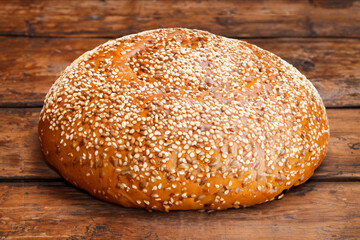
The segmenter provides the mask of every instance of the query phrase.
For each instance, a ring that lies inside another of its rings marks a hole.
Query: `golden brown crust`
[[[47,161],[59,171],[66,180],[99,198],[129,207],[139,207],[164,211],[190,209],[223,209],[256,204],[271,200],[284,190],[306,181],[320,164],[325,155],[329,137],[328,122],[324,106],[320,97],[311,83],[293,67],[276,56],[249,43],[217,36],[203,31],[183,29],[159,29],[112,40],[85,54],[76,60],[64,71],[49,91],[39,120],[39,133],[43,151]]]

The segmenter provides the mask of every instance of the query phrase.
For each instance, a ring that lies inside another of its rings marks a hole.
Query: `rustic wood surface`
[[[135,0],[86,0],[82,1],[62,0],[33,0],[29,1],[13,0],[0,0],[0,139],[0,239],[360,239],[360,13],[360,0],[314,0],[302,1],[280,0],[237,1],[233,0],[219,1],[159,0],[155,1]],[[45,94],[63,69],[81,54],[112,38],[141,31],[161,27],[185,27],[207,30],[220,35],[242,39],[275,53],[294,65],[312,81],[325,102],[330,123],[330,141],[327,155],[323,163],[308,182],[286,192],[284,199],[244,209],[237,209],[208,213],[185,211],[166,213],[154,212],[150,213],[139,209],[128,209],[98,200],[63,180],[56,171],[44,162],[37,135],[37,121]]]

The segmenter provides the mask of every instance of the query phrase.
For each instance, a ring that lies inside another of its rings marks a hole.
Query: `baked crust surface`
[[[204,31],[184,29],[159,29],[127,36],[108,42],[84,54],[67,67],[51,88],[46,97],[39,121],[39,134],[45,159],[59,171],[66,180],[101,199],[119,204],[126,207],[138,207],[155,210],[222,209],[251,205],[269,201],[286,189],[305,182],[319,165],[325,156],[329,135],[328,120],[322,100],[311,82],[295,68],[275,55],[243,41],[218,36]]]

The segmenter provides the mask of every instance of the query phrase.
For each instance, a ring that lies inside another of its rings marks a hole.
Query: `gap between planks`
[[[0,177],[0,183],[36,183],[51,182],[68,183],[65,179],[61,178],[41,178],[21,177]],[[304,184],[309,183],[324,182],[360,182],[360,177],[354,176],[352,177],[332,177],[328,178],[324,177],[311,178],[304,183]]]
[[[30,108],[42,108],[43,106],[43,102],[35,102],[35,103],[28,104],[30,103],[10,103],[8,104],[4,103],[4,105],[0,105],[0,109],[13,109]],[[327,109],[360,109],[360,105],[356,105],[352,106],[331,106],[325,108]]]
[[[303,36],[288,36],[284,35],[272,36],[234,36],[228,35],[223,37],[236,39],[241,40],[265,40],[288,39],[304,39],[325,40],[350,39],[360,40],[360,36]],[[18,38],[41,39],[77,39],[81,40],[98,39],[111,40],[122,37],[127,35],[134,34],[142,32],[143,31],[133,31],[135,32],[123,35],[106,36],[108,35],[87,36],[89,37],[84,36],[80,36],[52,35],[47,36],[35,35],[37,36],[22,34],[17,35],[5,34],[0,34],[0,38]]]

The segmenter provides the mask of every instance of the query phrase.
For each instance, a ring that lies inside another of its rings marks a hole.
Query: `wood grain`
[[[37,127],[40,109],[39,108],[19,109],[8,109],[0,108],[0,158],[0,175],[2,179],[6,178],[19,179],[33,178],[37,179],[41,178],[50,179],[59,179],[59,175],[46,164],[41,151],[39,139],[37,133]]]
[[[90,0],[82,1],[60,0],[53,1],[39,0],[28,1],[14,0],[10,1],[2,0],[0,4],[0,15],[5,17],[0,19],[0,35],[37,36],[52,36],[113,37],[149,29],[169,27],[183,27],[207,30],[222,35],[234,37],[286,37],[290,36],[303,37],[325,36],[360,37],[360,28],[355,23],[360,21],[360,1],[354,0],[322,0],[300,1],[283,0],[273,1],[236,1],[232,0],[222,1],[213,0],[201,1],[178,0],[174,1],[164,0],[153,1],[139,0],[106,1]]]
[[[3,109],[0,109],[0,131],[2,134],[0,136],[0,179],[59,179],[59,175],[45,163],[41,153],[37,133],[37,127],[39,108],[17,109]],[[325,180],[348,179],[360,179],[360,109],[330,109],[327,111],[330,122],[330,141],[327,155],[323,163],[315,173],[313,179]]]
[[[41,106],[46,93],[61,71],[83,53],[106,41],[106,39],[74,39],[4,38],[0,38],[0,81],[4,84],[0,89],[0,106]],[[277,54],[293,64],[313,82],[320,93],[327,107],[360,106],[360,57],[360,39],[282,39],[248,39],[247,41]]]
[[[196,0],[152,0],[84,0],[80,1],[64,0],[11,0],[0,0],[0,139],[0,239],[302,239],[360,239],[360,53],[360,0],[314,0],[302,1],[280,0],[274,1]],[[112,38],[160,27],[183,27],[201,29],[225,36],[244,39],[278,55],[294,65],[312,81],[324,100],[326,106],[332,108],[327,110],[330,123],[330,141],[327,155],[323,163],[307,183],[289,190],[283,199],[248,208],[205,213],[186,211],[164,213],[124,208],[95,199],[83,191],[72,186],[60,177],[56,171],[46,164],[42,155],[37,134],[38,116],[46,93],[61,71],[83,53]]]
[[[143,210],[133,209],[128,209],[94,199],[86,193],[61,182],[49,183],[0,183],[0,235],[8,239],[44,238],[49,239],[181,239],[345,239],[357,239],[360,235],[360,202],[354,196],[360,196],[360,184],[351,182],[335,183],[312,182],[293,189],[286,193],[283,199],[244,209],[234,209],[210,213],[190,212],[185,211],[165,213],[155,212],[149,213]]]
[[[45,96],[52,84],[57,78],[60,72],[64,70],[70,63],[82,54],[107,40],[101,39],[90,39],[85,41],[80,39],[74,39],[69,41],[62,39],[40,39],[18,38],[0,38],[0,49],[2,53],[0,56],[0,81],[5,84],[0,89],[0,106],[15,106],[19,105],[30,106],[41,106]]]
[[[323,99],[326,106],[331,107],[360,106],[360,40],[328,39],[272,39],[267,41],[254,39],[248,41],[276,54],[295,66],[298,69],[314,84]]]

